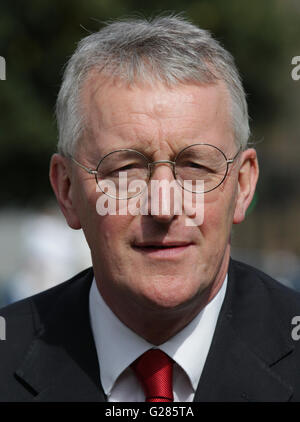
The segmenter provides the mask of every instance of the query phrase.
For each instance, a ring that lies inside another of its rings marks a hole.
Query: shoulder
[[[266,343],[272,336],[271,333],[276,333],[289,342],[293,340],[291,334],[296,320],[300,319],[300,293],[285,286],[260,270],[249,265],[237,261],[231,260],[229,268],[228,299],[227,303],[230,308],[230,312],[235,316],[232,321],[233,326],[240,332],[242,337],[245,337],[245,341],[252,336],[258,338],[264,338]],[[293,342],[293,347],[295,347],[300,351],[300,342]]]
[[[93,278],[93,270],[89,268],[76,275],[70,279],[58,285],[38,294],[16,302],[0,309],[0,315],[5,325],[5,340],[1,342],[1,352],[2,362],[18,360],[36,335],[45,328],[43,327],[54,320],[58,310],[64,308],[75,308],[71,305],[85,295],[87,301],[90,284]]]
[[[284,285],[260,270],[252,266],[232,259],[229,268],[229,274],[235,280],[236,288],[239,292],[245,291],[263,294],[264,297],[267,296],[273,300],[279,305],[284,306],[286,305],[294,307],[300,312],[300,293]]]
[[[37,294],[13,303],[0,309],[0,315],[5,318],[24,318],[28,317],[32,318],[35,313],[40,309],[44,309],[45,312],[50,312],[55,306],[56,301],[61,297],[65,297],[72,293],[80,283],[87,278],[91,279],[93,274],[92,268],[88,268],[69,279],[49,289]]]
[[[46,344],[50,347],[48,358],[54,354],[56,350],[61,348],[64,340],[72,329],[73,324],[80,325],[88,313],[88,302],[90,286],[93,278],[93,269],[87,269],[68,280],[48,290],[12,304],[0,310],[0,314],[5,322],[5,340],[0,342],[0,371],[1,375],[0,392],[0,402],[3,395],[7,401],[26,401],[31,399],[32,395],[19,381],[17,370],[29,360],[34,355],[37,341],[45,332],[49,333]],[[39,357],[36,357],[36,365],[38,366]]]

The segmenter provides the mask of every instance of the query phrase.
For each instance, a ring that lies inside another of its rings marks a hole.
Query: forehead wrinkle
[[[196,116],[192,111],[190,115],[181,119],[181,124],[176,126],[176,132],[172,123],[174,118],[181,117],[180,110],[173,106],[173,96],[169,102],[158,96],[155,103],[144,101],[148,97],[142,97],[141,105],[145,106],[141,111],[137,109],[139,104],[131,101],[130,90],[125,102],[115,102],[113,108],[110,100],[118,98],[117,92],[113,92],[113,98],[105,95],[108,86],[103,86],[103,92],[98,97],[99,89],[104,84],[96,83],[87,90],[90,95],[86,97],[90,112],[88,130],[93,143],[97,143],[98,148],[101,148],[101,143],[107,132],[111,142],[105,149],[130,148],[140,150],[152,156],[160,156],[162,160],[168,154],[177,152],[192,143],[203,142],[210,143],[209,135],[215,136],[211,129],[214,125],[214,121],[219,121],[221,116],[223,121],[227,123],[224,127],[225,131],[230,130],[227,117],[221,112],[225,107],[228,111],[228,94],[225,88],[214,94],[214,98],[218,97],[217,106],[213,111],[208,120],[201,120],[202,110],[208,105],[198,101],[197,90],[184,97],[184,103],[187,107],[191,106],[194,110],[200,109]],[[106,109],[104,104],[109,105]]]

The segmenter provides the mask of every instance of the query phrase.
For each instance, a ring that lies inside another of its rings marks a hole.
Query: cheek
[[[123,286],[127,285],[130,278],[135,272],[136,266],[132,252],[128,235],[129,231],[129,227],[132,221],[133,216],[98,216],[92,235],[91,246],[93,267],[95,271],[102,280],[102,292],[105,296],[105,291],[112,289],[115,285]]]
[[[121,216],[113,215],[101,216],[97,215],[97,225],[96,230],[98,234],[105,242],[104,247],[117,244],[124,240],[124,236],[125,234],[131,219],[130,216]]]
[[[226,240],[230,234],[232,224],[235,205],[234,195],[229,195],[223,191],[214,191],[210,193],[212,194],[207,194],[205,198],[204,211],[204,220],[202,226],[199,227],[204,237],[212,238],[216,239],[216,244],[220,243],[222,239]]]
[[[126,254],[130,245],[127,238],[128,228],[132,220],[132,216],[124,216],[110,215],[102,216],[96,215],[93,227],[90,227],[92,242],[91,249],[98,257],[101,256],[105,262],[111,262],[113,261],[117,264]]]

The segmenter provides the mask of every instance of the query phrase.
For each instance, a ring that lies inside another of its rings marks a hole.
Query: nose
[[[175,165],[175,163],[171,161],[167,160],[158,160],[160,161],[155,161],[149,164],[150,173],[152,181],[153,180],[160,180],[158,179],[157,178],[157,173],[159,178],[161,174],[164,178],[164,180],[174,179]]]
[[[166,160],[162,160],[151,163],[151,178],[149,183],[150,185],[148,190],[149,194],[148,198],[149,214],[154,220],[160,223],[169,223],[175,218],[178,202],[178,192],[181,190],[174,177],[174,162]]]

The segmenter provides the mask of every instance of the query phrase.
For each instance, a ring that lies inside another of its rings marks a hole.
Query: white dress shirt
[[[101,383],[109,402],[145,402],[145,397],[142,388],[133,371],[130,367],[131,363],[150,348],[159,348],[174,360],[173,381],[174,402],[192,402],[194,397],[209,350],[219,314],[225,295],[227,283],[227,274],[219,292],[206,306],[187,326],[166,342],[158,346],[153,345],[138,335],[121,322],[106,304],[101,295],[94,279],[90,290],[89,303],[91,325],[99,362]]]

